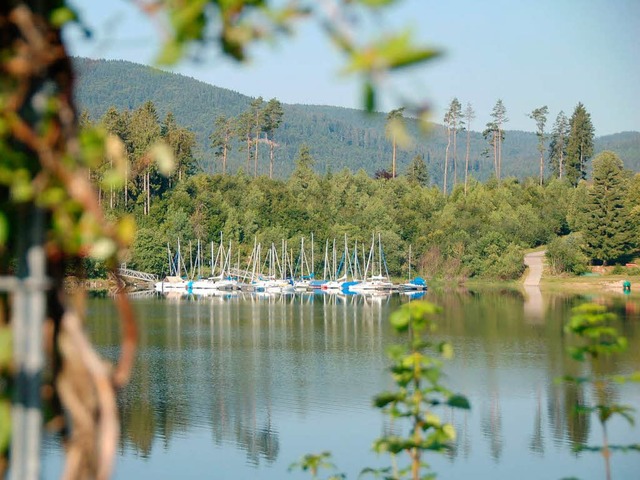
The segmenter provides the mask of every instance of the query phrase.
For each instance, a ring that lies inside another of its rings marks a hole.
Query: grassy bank
[[[543,275],[540,286],[542,290],[559,291],[584,292],[588,291],[625,294],[623,290],[623,282],[628,280],[631,284],[631,292],[627,294],[636,297],[640,297],[640,275],[607,274],[605,275],[571,276],[553,276]]]

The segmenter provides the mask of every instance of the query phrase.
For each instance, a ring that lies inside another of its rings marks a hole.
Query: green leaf
[[[472,408],[471,407],[470,403],[466,397],[462,395],[457,394],[448,398],[446,404],[454,408],[468,409]]]
[[[12,336],[12,332],[10,328],[5,326],[6,327],[0,327],[0,372],[7,369],[9,367],[12,360],[12,344],[13,340]]]
[[[57,28],[61,28],[63,26],[67,23],[72,21],[76,21],[78,17],[75,11],[67,6],[55,8],[52,12],[50,16],[50,21],[53,26]]]
[[[0,399],[0,456],[4,456],[8,450],[10,444],[11,438],[11,413],[10,404],[8,400]]]
[[[9,234],[9,223],[4,213],[0,211],[0,247],[1,247],[6,244]]]
[[[363,93],[365,111],[371,113],[375,111],[376,105],[376,92],[374,87],[371,82],[365,82],[364,87],[364,95]]]
[[[398,332],[403,332],[408,330],[409,325],[411,318],[410,312],[405,308],[401,308],[391,314],[390,318],[390,322],[393,328]]]
[[[396,2],[396,0],[358,0],[358,4],[359,3],[368,7],[376,8],[390,5]]]
[[[181,57],[183,53],[184,48],[182,44],[176,41],[169,41],[164,44],[159,54],[156,59],[156,63],[163,65],[171,65],[176,63]]]
[[[452,358],[454,354],[452,345],[448,342],[441,342],[439,346],[439,350],[441,354],[444,358],[448,360]]]
[[[379,394],[374,397],[374,406],[378,408],[383,408],[388,405],[388,404],[402,399],[404,397],[400,393],[396,392],[384,392]]]

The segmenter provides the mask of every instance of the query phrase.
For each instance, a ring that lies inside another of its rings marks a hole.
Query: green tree
[[[466,196],[468,186],[468,174],[469,170],[470,148],[470,141],[471,127],[472,123],[475,118],[475,112],[471,103],[467,103],[466,107],[464,111],[464,121],[466,132],[466,142],[465,165],[465,184],[464,191]]]
[[[621,159],[613,152],[606,151],[599,154],[593,161],[593,184],[588,191],[588,200],[585,206],[585,223],[583,227],[586,254],[593,260],[602,261],[605,265],[609,262],[614,261],[634,253],[636,242],[633,234],[635,227],[632,222],[631,207],[626,204],[627,184]]]
[[[161,128],[156,108],[152,101],[146,101],[143,105],[136,109],[131,116],[129,137],[134,147],[133,156],[133,165],[132,172],[136,179],[136,183],[143,183],[138,187],[142,191],[143,209],[145,215],[149,214],[151,202],[151,188],[152,177],[156,172],[154,165],[150,160],[149,149],[159,140],[161,133]]]
[[[228,154],[232,149],[232,140],[236,132],[234,125],[235,119],[220,114],[216,119],[214,123],[214,130],[209,138],[211,142],[210,145],[214,150],[214,156],[221,160],[222,164],[222,173],[226,175]]]
[[[552,174],[556,177],[562,179],[565,174],[566,151],[569,134],[569,121],[563,111],[560,111],[554,123],[551,133],[551,140],[549,146],[549,161],[551,166]]]
[[[452,123],[451,112],[449,108],[445,113],[443,120],[443,122],[446,128],[447,138],[447,142],[445,150],[444,168],[443,175],[443,194],[446,195],[447,193],[448,180],[447,180],[449,168],[449,154],[451,142]]]
[[[197,143],[195,134],[191,131],[178,125],[172,112],[168,112],[161,127],[161,135],[163,139],[169,147],[173,155],[174,165],[174,174],[169,178],[174,184],[195,173],[197,169],[197,162],[194,153]]]
[[[582,235],[579,233],[573,233],[564,237],[557,237],[550,242],[547,247],[545,256],[553,274],[572,273],[570,274],[579,275],[588,271],[588,266],[589,260],[582,251],[583,245]]]
[[[502,144],[504,140],[504,134],[503,125],[509,121],[506,115],[506,109],[501,99],[498,99],[492,111],[491,116],[493,120],[493,127],[495,131],[494,137],[495,159],[497,175],[497,179],[501,180],[502,164]]]
[[[253,116],[251,110],[246,110],[236,118],[234,127],[235,135],[238,139],[245,143],[246,155],[246,170],[248,174],[250,171],[252,152],[251,148],[253,136]]]
[[[462,115],[462,106],[458,99],[454,96],[449,106],[449,119],[451,128],[453,147],[453,154],[452,158],[453,164],[453,172],[454,176],[453,185],[455,187],[457,183],[457,134],[463,124]]]
[[[276,144],[273,139],[274,132],[278,129],[283,120],[284,112],[281,103],[276,98],[272,98],[266,105],[263,112],[263,124],[262,129],[265,134],[269,149],[270,164],[269,169],[269,178],[273,178],[274,150]]]
[[[392,179],[396,177],[396,155],[398,135],[403,131],[404,121],[404,112],[405,108],[401,107],[390,111],[387,115],[386,120],[387,120],[386,129],[387,136],[392,140],[392,163],[391,161],[392,168],[391,173]]]
[[[544,175],[545,134],[544,130],[547,119],[548,108],[545,104],[545,106],[534,109],[529,115],[536,123],[537,128],[536,133],[538,140],[538,144],[537,148],[540,155],[540,175],[539,179],[540,185],[543,185]]]
[[[592,124],[591,117],[582,103],[578,103],[574,110],[569,123],[569,133],[566,150],[567,155],[566,162],[566,176],[572,185],[577,185],[580,179],[585,179],[587,172],[587,163],[593,154],[594,142],[594,128]]]
[[[425,163],[423,154],[419,154],[414,157],[408,167],[406,173],[407,178],[412,182],[416,183],[421,186],[427,186],[429,182],[429,176],[426,163]]]
[[[258,148],[260,140],[260,135],[263,130],[265,117],[264,116],[264,101],[262,97],[258,97],[250,103],[249,112],[249,116],[251,124],[250,130],[254,135],[253,142],[255,150],[254,153],[254,176],[257,176],[258,172],[259,150]]]
[[[487,141],[488,145],[487,149],[483,152],[483,156],[489,156],[489,147],[493,152],[493,163],[494,169],[493,173],[496,179],[499,180],[498,148],[499,138],[499,132],[498,127],[495,121],[488,121],[486,126],[482,133],[484,139]]]

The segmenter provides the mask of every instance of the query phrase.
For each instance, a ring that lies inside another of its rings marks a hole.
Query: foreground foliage
[[[390,480],[409,478],[413,480],[435,478],[435,474],[424,460],[424,455],[429,452],[444,453],[451,447],[457,436],[453,425],[442,422],[434,409],[442,407],[469,409],[470,405],[466,397],[452,392],[441,381],[443,374],[443,361],[453,356],[452,346],[447,342],[435,342],[431,335],[437,330],[434,318],[440,311],[439,307],[424,301],[406,303],[391,315],[390,322],[396,334],[407,334],[406,344],[393,345],[388,348],[388,354],[393,363],[390,369],[396,389],[378,394],[374,399],[374,406],[382,410],[389,418],[393,427],[390,433],[375,440],[372,447],[376,453],[391,455],[391,466],[383,469],[364,468],[362,474]],[[335,466],[328,461],[330,452],[306,455],[291,467],[311,472],[313,479],[317,478],[319,468],[335,470]],[[343,478],[342,474],[330,476],[330,479]]]
[[[601,425],[603,442],[601,446],[576,445],[575,450],[597,452],[601,454],[605,462],[605,472],[607,480],[611,478],[610,456],[612,452],[640,451],[640,444],[616,445],[610,443],[607,430],[608,423],[616,416],[620,416],[633,426],[635,421],[634,414],[636,408],[616,403],[613,399],[614,384],[621,384],[629,381],[640,382],[640,371],[627,375],[605,375],[599,372],[603,358],[624,351],[627,347],[627,339],[620,335],[614,325],[616,318],[615,314],[608,312],[606,307],[596,304],[586,303],[573,309],[573,315],[565,327],[566,332],[575,336],[580,340],[576,346],[569,347],[568,352],[573,359],[584,364],[584,375],[568,375],[563,377],[563,381],[584,387],[590,386],[594,400],[592,404],[576,404],[576,414],[595,415]]]

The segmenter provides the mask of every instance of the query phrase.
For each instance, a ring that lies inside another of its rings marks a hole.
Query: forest
[[[454,98],[441,126],[436,124],[422,146],[405,149],[395,135],[417,135],[417,125],[399,109],[388,114],[369,114],[341,108],[282,105],[278,100],[253,99],[176,75],[124,62],[75,59],[79,72],[78,99],[83,108],[80,124],[98,137],[107,133],[121,142],[123,153],[97,158],[91,175],[106,213],[117,218],[131,214],[139,228],[127,263],[134,268],[162,275],[168,271],[167,247],[174,250],[178,241],[194,255],[196,242],[231,241],[242,264],[249,256],[254,243],[299,245],[302,237],[316,239],[316,271],[322,271],[322,244],[347,237],[350,243],[368,244],[372,236],[380,233],[390,274],[400,279],[409,273],[408,250],[413,249],[413,268],[428,278],[457,279],[476,278],[515,279],[523,273],[523,250],[548,244],[551,267],[556,272],[584,273],[590,264],[623,263],[634,257],[638,249],[640,184],[638,172],[640,134],[633,132],[596,139],[589,112],[579,103],[570,118],[561,111],[549,132],[544,131],[548,112],[545,106],[531,112],[539,131],[532,133],[505,131],[506,107],[498,100],[490,122],[481,134],[467,128],[475,114]],[[600,182],[615,182],[616,198],[607,198],[608,206],[602,207],[607,188],[597,184],[593,165],[604,162],[613,173],[600,173]],[[598,251],[593,233],[604,227],[620,231]],[[99,263],[91,262],[90,275],[105,274]],[[174,160],[174,170],[163,172],[171,156]],[[123,82],[128,88],[118,88],[114,82]],[[599,151],[602,144],[611,150]]]
[[[363,169],[316,172],[317,161],[304,143],[295,159],[295,167],[289,178],[270,178],[241,168],[237,173],[209,173],[201,170],[195,157],[196,142],[194,133],[178,124],[171,112],[161,120],[152,102],[148,101],[133,111],[110,108],[96,124],[83,116],[86,131],[118,140],[123,150],[119,155],[97,158],[92,174],[103,210],[113,217],[133,216],[138,227],[128,263],[132,268],[160,275],[168,273],[167,248],[175,250],[178,240],[193,264],[196,243],[218,242],[221,236],[234,245],[234,253],[244,267],[255,242],[268,246],[286,241],[290,247],[300,245],[302,237],[316,239],[315,271],[322,271],[322,246],[347,237],[350,244],[368,245],[372,236],[380,234],[390,274],[398,279],[408,275],[408,252],[411,245],[415,271],[430,279],[458,280],[471,277],[510,280],[523,274],[523,250],[549,244],[549,262],[556,272],[584,273],[590,263],[621,263],[636,255],[640,221],[640,176],[627,169],[617,154],[608,151],[597,154],[593,160],[577,162],[578,178],[556,176],[541,182],[535,175],[521,180],[511,176],[500,179],[494,176],[482,183],[471,176],[466,183],[459,180],[448,194],[431,183],[425,160],[419,155],[394,176],[385,170],[370,174]],[[168,176],[150,156],[163,157],[162,146],[176,163]],[[592,131],[588,115],[584,125],[587,136],[579,144],[590,145]],[[572,139],[566,139],[565,171],[572,165],[569,152]],[[92,277],[104,274],[98,262],[90,265]],[[257,144],[249,139],[249,155]],[[126,173],[118,182],[117,170]],[[587,183],[587,169],[593,172]]]
[[[253,99],[239,93],[209,85],[191,78],[124,61],[93,60],[74,58],[77,79],[75,95],[80,108],[95,122],[112,107],[120,111],[132,111],[152,100],[161,118],[171,112],[179,123],[194,133],[197,147],[192,153],[202,171],[221,174],[223,168],[211,145],[210,135],[216,130],[215,122],[219,117],[236,118],[249,109]],[[276,144],[274,178],[287,179],[295,169],[295,159],[303,143],[307,145],[316,161],[314,170],[322,174],[347,168],[353,172],[363,169],[372,176],[377,170],[391,170],[392,144],[386,134],[387,113],[366,114],[359,110],[327,106],[282,104],[283,114],[282,121],[272,137]],[[434,118],[428,133],[421,137],[416,119],[405,118],[406,129],[416,139],[413,145],[397,148],[397,162],[399,170],[405,170],[418,154],[424,158],[430,177],[430,185],[443,186],[445,157],[447,148],[447,127]],[[504,125],[502,151],[503,162],[501,173],[503,177],[515,177],[521,180],[539,173],[536,124],[532,118],[530,132],[508,130],[508,123]],[[477,180],[486,181],[494,174],[491,145],[483,135],[486,126],[471,120],[469,131],[469,173]],[[594,138],[594,154],[607,150],[615,151],[629,170],[640,171],[640,132],[624,132]],[[465,129],[458,134],[457,152],[451,144],[449,157],[448,191],[461,179],[467,141]],[[229,152],[228,173],[236,173],[241,167],[247,171],[245,151],[239,141]],[[257,166],[259,174],[269,174],[268,148],[262,148]],[[547,132],[557,112],[550,112]],[[551,175],[547,167],[545,177]]]

